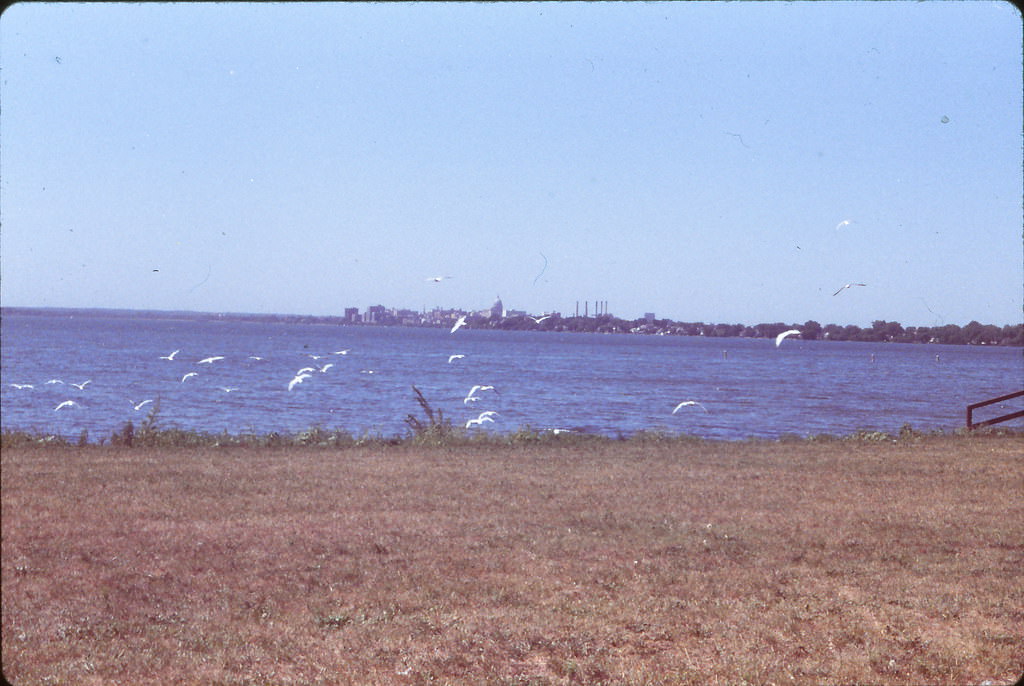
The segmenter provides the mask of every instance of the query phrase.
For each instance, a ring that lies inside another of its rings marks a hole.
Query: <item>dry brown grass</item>
[[[684,443],[633,442],[519,447],[276,449],[127,450],[106,447],[5,449],[2,456],[3,669],[16,686],[39,684],[480,684],[950,684],[1011,683],[1024,671],[1024,439],[1017,437],[934,437],[903,441]]]

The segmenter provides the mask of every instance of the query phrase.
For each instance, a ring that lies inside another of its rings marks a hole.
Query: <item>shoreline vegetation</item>
[[[906,429],[897,436],[745,441],[606,439],[559,434],[519,443],[370,443],[345,447],[220,445],[74,445],[2,444],[2,668],[14,684],[382,684],[491,684],[495,686],[765,684],[1012,684],[1024,670],[1024,591],[1019,580],[1024,551],[1024,434],[989,430],[953,435],[923,435]]]
[[[1014,427],[983,426],[973,430],[960,428],[951,433],[941,430],[922,432],[905,423],[897,433],[863,429],[845,435],[828,433],[805,435],[785,434],[776,439],[709,439],[693,434],[643,430],[627,435],[612,436],[561,429],[538,429],[527,425],[508,432],[478,432],[452,423],[440,409],[435,409],[417,387],[413,385],[414,398],[422,413],[422,418],[411,412],[404,419],[406,433],[387,436],[380,433],[354,434],[348,431],[314,426],[296,433],[251,433],[207,432],[160,425],[160,400],[156,400],[137,428],[131,420],[109,435],[92,439],[85,428],[76,436],[65,436],[54,433],[4,429],[0,434],[0,448],[7,449],[41,446],[62,447],[110,446],[129,448],[158,448],[241,447],[264,448],[304,447],[341,448],[377,447],[407,445],[417,447],[479,447],[549,445],[584,447],[620,443],[672,445],[694,443],[722,444],[758,441],[787,443],[878,442],[907,442],[928,437],[990,435],[1024,437],[1024,432]]]
[[[971,430],[959,428],[951,432],[941,430],[922,432],[905,423],[897,433],[871,430],[861,430],[845,434],[824,433],[804,435],[784,434],[776,438],[714,439],[687,433],[671,433],[659,431],[639,431],[629,435],[610,436],[565,430],[537,429],[526,426],[507,432],[472,432],[459,427],[444,428],[434,424],[402,435],[386,436],[380,433],[356,435],[347,431],[316,426],[294,433],[251,433],[205,432],[178,428],[159,428],[142,423],[138,430],[130,420],[119,430],[93,440],[86,429],[75,436],[6,429],[0,432],[0,448],[5,450],[38,447],[71,448],[96,447],[174,449],[197,448],[383,448],[401,446],[443,448],[558,446],[580,448],[614,445],[684,445],[693,444],[722,445],[749,443],[783,444],[904,443],[926,439],[986,437],[1024,437],[1024,431],[1014,427],[982,427]]]
[[[315,324],[345,326],[387,326],[437,328],[448,328],[462,315],[467,328],[506,330],[532,330],[550,332],[699,336],[718,338],[774,338],[786,330],[797,329],[804,340],[814,340],[1024,347],[1024,324],[998,326],[971,321],[965,325],[949,324],[938,326],[905,327],[897,322],[877,320],[868,329],[854,325],[821,324],[811,319],[803,324],[775,322],[753,325],[692,322],[679,322],[667,319],[622,319],[606,314],[586,316],[566,316],[556,313],[535,317],[524,313],[496,317],[488,314],[457,309],[437,309],[427,312],[399,309],[382,309],[376,322],[357,321],[350,317],[285,314],[230,313],[89,308],[2,307],[0,316],[11,314],[24,315],[102,317],[165,320]]]

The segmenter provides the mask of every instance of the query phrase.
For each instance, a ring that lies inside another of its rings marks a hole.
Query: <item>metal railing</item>
[[[991,425],[1020,417],[1024,417],[1024,410],[1014,412],[980,422],[973,422],[973,413],[975,409],[1019,397],[1024,396],[1024,390],[1016,392],[967,405],[966,410],[966,429],[972,430],[978,427]]]

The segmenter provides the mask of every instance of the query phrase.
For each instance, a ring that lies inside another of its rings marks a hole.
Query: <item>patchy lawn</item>
[[[585,684],[1003,684],[1024,674],[1024,441],[1019,436],[944,436],[892,441],[813,440],[729,442],[614,441],[521,446],[133,449],[95,446],[3,449],[2,457],[2,650],[4,675],[15,684]]]

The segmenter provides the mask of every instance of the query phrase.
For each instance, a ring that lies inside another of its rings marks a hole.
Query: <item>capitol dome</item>
[[[499,319],[505,317],[505,310],[502,302],[499,295],[490,309],[490,317],[493,319]]]

